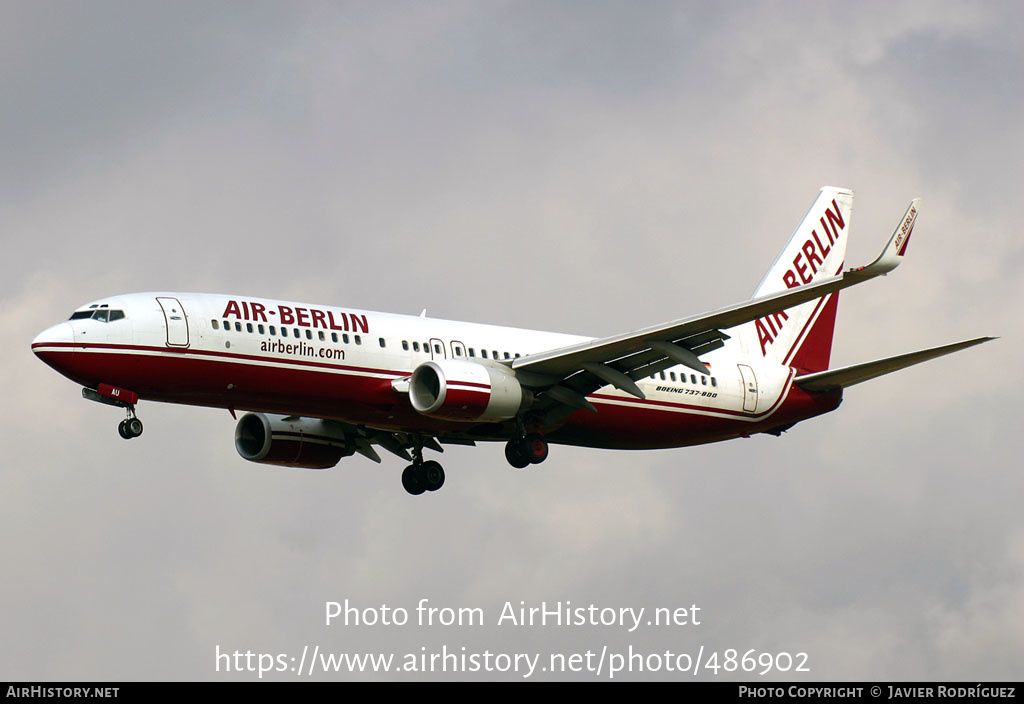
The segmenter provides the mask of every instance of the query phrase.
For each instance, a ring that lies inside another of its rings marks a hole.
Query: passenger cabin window
[[[354,335],[354,340],[356,345],[361,345],[361,336],[359,335]]]
[[[414,353],[415,352],[419,352],[420,350],[420,345],[419,343],[414,341],[412,344]]]
[[[269,334],[273,336],[274,335],[276,335],[276,329],[275,325],[270,325],[269,328]]]
[[[342,338],[344,344],[348,344],[349,342],[349,336],[347,333],[343,333]]]
[[[691,383],[695,384],[697,383],[695,374],[691,374],[690,376],[691,380]]]
[[[308,327],[305,331],[305,335],[307,340],[311,340],[313,336],[312,337],[312,332]]]
[[[385,342],[385,338],[381,337],[379,339],[379,344],[381,348],[385,348],[386,344]]]
[[[676,380],[676,374],[675,372],[671,372],[669,373],[670,379],[673,382],[677,381]]]
[[[252,323],[248,323],[247,322],[246,327],[248,333],[252,333],[253,331],[253,325]]]
[[[331,334],[332,342],[337,344],[338,340],[338,336],[336,332],[332,332]]]
[[[407,340],[403,340],[402,342],[402,346],[404,351],[408,351],[409,349],[409,344]]]
[[[483,349],[481,351],[481,357],[487,360],[488,356],[487,350]]]
[[[219,328],[219,322],[216,320],[211,320],[211,325],[214,330],[218,330]]]
[[[440,345],[439,344],[435,344],[434,346],[434,350],[435,354],[442,354],[442,350]]]
[[[326,335],[324,331],[318,331],[318,338],[321,342],[325,342],[326,340]]]
[[[701,376],[701,381],[702,385],[707,385],[707,377],[703,376]]]
[[[711,377],[711,384],[713,387],[717,387],[716,377]]]
[[[476,356],[474,348],[470,348],[468,349],[469,357],[474,358]]]
[[[263,324],[260,324],[256,327],[258,327],[258,331],[261,335],[265,334],[265,328]]]
[[[510,359],[510,353],[506,352],[504,352],[504,359]]]
[[[236,322],[235,324],[235,328],[236,332],[241,332],[242,330],[241,324],[240,322]]]
[[[300,338],[300,332],[298,328],[293,328],[293,334],[295,338]]]

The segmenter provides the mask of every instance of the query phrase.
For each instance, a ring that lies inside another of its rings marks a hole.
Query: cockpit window
[[[111,322],[124,319],[126,314],[121,310],[109,310],[106,308],[94,308],[89,310],[74,312],[69,320],[75,320],[92,318],[101,322]]]

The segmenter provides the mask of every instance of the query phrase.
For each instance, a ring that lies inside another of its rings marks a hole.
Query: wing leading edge
[[[619,335],[586,342],[519,358],[510,363],[525,386],[568,388],[570,395],[557,390],[552,396],[560,402],[586,408],[582,403],[569,403],[607,383],[642,399],[643,394],[632,381],[681,363],[702,373],[708,373],[699,359],[699,355],[722,346],[729,336],[722,331],[830,294],[888,273],[898,266],[904,255],[919,209],[919,199],[914,199],[879,256],[870,265],[849,269],[838,276],[742,302],[701,315],[685,318]],[[570,377],[569,384],[559,383]]]

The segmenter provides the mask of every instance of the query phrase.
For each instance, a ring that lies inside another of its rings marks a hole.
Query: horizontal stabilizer
[[[844,388],[930,360],[935,358],[953,353],[998,338],[992,337],[982,337],[974,339],[905,354],[889,358],[796,377],[795,381],[801,388],[812,391],[826,391]]]

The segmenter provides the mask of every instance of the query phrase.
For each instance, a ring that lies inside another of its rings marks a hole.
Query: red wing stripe
[[[907,233],[903,243],[898,252],[898,256],[902,257],[905,253],[914,228],[914,224],[912,224]]]

